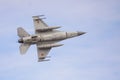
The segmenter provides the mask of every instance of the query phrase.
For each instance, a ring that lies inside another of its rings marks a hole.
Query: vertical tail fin
[[[17,32],[18,36],[22,38],[23,37],[30,36],[30,34],[25,31],[22,27],[18,27],[20,28],[17,28]]]
[[[22,55],[26,53],[26,52],[30,46],[32,44],[26,44],[22,43],[19,48],[20,50],[20,52]]]

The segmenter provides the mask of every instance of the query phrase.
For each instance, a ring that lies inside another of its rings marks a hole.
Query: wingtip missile
[[[50,61],[50,59],[39,59],[38,62]]]
[[[46,19],[45,17],[43,17],[44,15],[37,15],[37,16],[32,16],[33,19]],[[43,17],[43,18],[42,17]]]

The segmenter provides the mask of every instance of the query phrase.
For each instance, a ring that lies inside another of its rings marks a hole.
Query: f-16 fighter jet
[[[62,44],[57,44],[57,42],[67,39],[78,36],[85,34],[85,32],[75,31],[77,32],[67,32],[56,30],[57,29],[61,27],[57,26],[53,26],[49,27],[43,20],[43,18],[40,18],[43,16],[33,16],[34,27],[35,29],[35,34],[33,35],[31,35],[25,31],[22,27],[18,27],[17,30],[18,35],[20,38],[18,41],[18,43],[21,43],[20,48],[19,46],[20,52],[21,54],[25,54],[28,49],[32,44],[36,44],[37,48],[38,58],[38,62],[44,61],[48,61],[50,59],[46,59],[49,52],[53,47],[58,47],[64,45]]]

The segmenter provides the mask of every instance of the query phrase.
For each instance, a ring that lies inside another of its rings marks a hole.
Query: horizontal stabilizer
[[[25,31],[22,27],[18,27],[20,28],[17,28],[17,32],[18,36],[22,38],[28,36],[30,36],[30,34]]]
[[[21,44],[19,48],[20,48],[20,52],[22,55],[26,53],[26,52],[30,46],[32,44],[23,44],[25,43]]]

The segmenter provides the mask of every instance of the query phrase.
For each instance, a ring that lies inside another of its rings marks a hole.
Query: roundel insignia
[[[44,53],[41,53],[41,56],[44,56]]]

